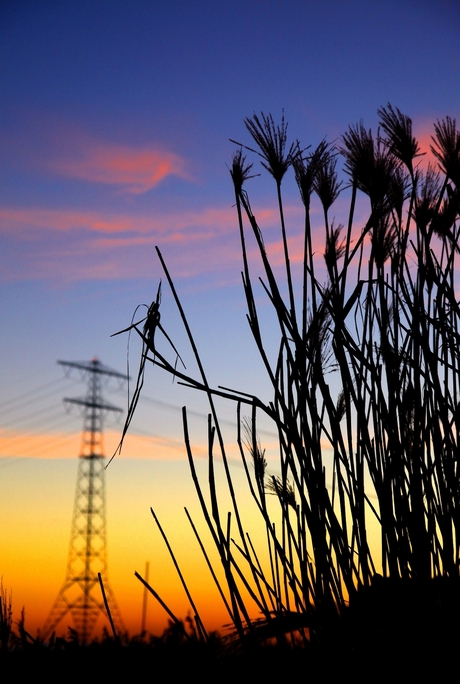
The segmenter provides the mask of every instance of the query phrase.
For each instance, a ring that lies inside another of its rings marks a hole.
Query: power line
[[[52,391],[42,395],[38,398],[43,399],[58,393],[55,388],[64,384],[65,384],[65,378],[59,378],[34,389],[28,390],[20,395],[17,396],[0,403],[0,415],[2,416],[17,410],[19,404],[21,408],[37,401],[35,395],[50,387],[54,387]],[[6,405],[6,409],[2,407]]]

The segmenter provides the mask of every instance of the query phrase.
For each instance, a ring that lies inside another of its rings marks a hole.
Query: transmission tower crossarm
[[[94,409],[107,410],[118,412],[123,412],[123,410],[116,406],[107,402],[97,401],[93,401],[87,398],[67,398],[67,397],[63,399],[66,402],[84,406],[90,408]]]
[[[71,362],[59,360],[56,362],[60,365],[70,368],[74,368],[86,372],[97,373],[99,374],[117,378],[121,380],[128,380],[129,376],[123,373],[116,371],[101,363],[97,357],[94,357],[90,362]]]

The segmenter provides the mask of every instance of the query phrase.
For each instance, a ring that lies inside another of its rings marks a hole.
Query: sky
[[[66,412],[62,398],[85,396],[86,381],[76,369],[66,376],[57,360],[88,361],[95,356],[116,371],[136,375],[140,347],[133,335],[110,336],[129,325],[137,305],[150,305],[162,278],[161,322],[193,375],[197,367],[154,248],[158,245],[177,288],[211,384],[234,387],[270,401],[270,388],[248,330],[241,280],[241,258],[229,164],[236,147],[229,139],[252,145],[243,120],[260,111],[287,120],[289,137],[307,147],[323,140],[338,141],[349,125],[363,120],[366,127],[377,127],[377,109],[389,102],[411,117],[424,150],[428,151],[433,122],[445,116],[460,117],[460,8],[456,0],[291,0],[197,1],[90,0],[46,1],[4,0],[0,5],[0,356],[0,573],[5,587],[12,590],[15,618],[24,605],[29,631],[41,627],[64,578],[83,416],[76,408]],[[183,444],[181,406],[188,405],[193,446],[199,470],[205,478],[207,405],[202,397],[148,367],[143,396],[123,450],[107,469],[109,580],[131,634],[140,630],[142,588],[134,576],[149,560],[151,584],[182,618],[188,607],[149,509],[153,507],[179,555],[196,600],[213,630],[226,621],[185,516],[184,505],[198,521],[200,515]],[[264,227],[269,252],[275,262],[280,253],[273,181],[263,174],[250,182],[251,205]],[[235,443],[235,405],[218,402],[234,473],[250,523],[254,523]],[[283,182],[290,240],[294,252],[302,229],[302,209],[292,174]],[[104,398],[126,410],[128,387],[111,380],[104,388]],[[112,455],[120,438],[121,424],[108,415],[105,425],[105,454]],[[167,624],[165,614],[151,601],[147,628],[158,633]],[[261,425],[261,438],[276,472],[274,427]],[[271,348],[269,310],[261,292],[257,295]],[[321,214],[313,207],[318,249],[321,243]],[[174,354],[164,339],[159,345],[173,362]],[[254,173],[263,171],[254,155]],[[348,206],[339,197],[337,213]]]

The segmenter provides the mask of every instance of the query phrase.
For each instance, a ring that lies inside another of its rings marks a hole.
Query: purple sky
[[[362,118],[367,126],[376,126],[376,108],[390,102],[413,117],[415,128],[425,134],[437,118],[459,112],[460,10],[457,2],[261,2],[83,2],[3,2],[0,11],[1,91],[0,274],[3,289],[1,350],[8,363],[3,380],[21,391],[32,376],[47,378],[56,358],[89,358],[94,354],[119,367],[121,342],[108,336],[127,322],[136,304],[152,300],[161,271],[153,248],[158,243],[199,328],[216,330],[216,312],[233,310],[241,304],[240,263],[231,184],[227,168],[233,149],[228,137],[251,143],[242,120],[256,112],[270,112],[279,120],[283,107],[291,136],[314,146],[325,136],[332,140]],[[273,186],[265,176],[252,182],[253,195],[262,207],[273,207]],[[299,205],[292,176],[284,184],[288,198]],[[300,233],[293,222],[291,236]]]

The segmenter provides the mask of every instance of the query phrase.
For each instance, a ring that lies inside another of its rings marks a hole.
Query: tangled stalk
[[[287,124],[275,125],[271,116],[255,116],[244,123],[257,149],[239,145],[230,166],[242,252],[242,275],[249,326],[272,387],[272,400],[266,404],[256,396],[210,387],[184,311],[161,253],[157,250],[198,364],[198,379],[180,371],[159,353],[144,327],[134,326],[144,343],[143,363],[147,360],[205,394],[209,401],[209,490],[207,496],[196,475],[185,410],[183,414],[185,444],[202,511],[217,550],[225,578],[224,588],[210,568],[240,640],[274,638],[282,641],[289,632],[306,643],[319,639],[365,589],[372,587],[376,577],[413,582],[424,588],[436,577],[458,582],[460,529],[460,347],[457,266],[459,247],[460,179],[460,133],[449,116],[435,124],[431,149],[437,164],[423,171],[419,163],[420,149],[409,118],[390,105],[379,110],[380,128],[376,137],[361,124],[349,127],[337,148],[322,141],[313,152],[303,150],[298,142],[287,145]],[[268,564],[264,566],[243,525],[214,401],[216,395],[235,402],[239,425],[237,440],[249,487],[264,526]],[[276,274],[265,247],[262,227],[253,213],[246,188],[251,171],[242,147],[262,157],[262,165],[275,180],[285,268],[283,278]],[[302,281],[296,293],[281,189],[283,178],[292,166],[305,210]],[[261,283],[277,320],[278,356],[271,362],[261,330],[247,245],[249,239],[255,241],[263,273]],[[279,437],[279,476],[270,476],[256,426],[261,411],[271,420]],[[323,269],[313,245],[310,206],[313,192],[320,198],[324,217],[324,258],[327,277],[323,283],[317,275]],[[341,155],[352,193],[345,225],[335,223],[331,211],[342,189],[336,167]],[[223,514],[214,475],[215,452],[222,458],[233,511]],[[368,197],[368,216],[363,225],[355,223],[355,207],[359,195]],[[371,521],[379,530],[380,550],[378,562],[368,535]],[[267,495],[274,495],[280,504],[275,526]],[[243,407],[251,417],[241,417]]]

